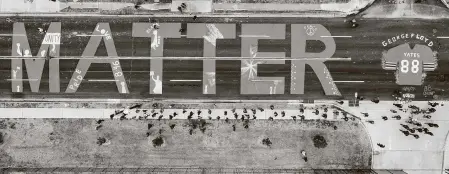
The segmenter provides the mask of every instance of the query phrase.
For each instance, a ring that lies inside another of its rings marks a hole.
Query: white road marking
[[[203,80],[169,80],[172,82],[198,82]]]
[[[336,37],[347,38],[352,38],[352,36],[320,36],[325,38],[329,37],[333,37],[332,38]]]
[[[279,80],[252,80],[250,81],[259,82],[270,82],[281,81]]]
[[[449,39],[449,36],[440,36],[436,38],[445,39]]]
[[[24,34],[0,34],[0,36],[27,36]]]
[[[332,82],[339,83],[363,83],[366,81],[334,81]]]
[[[219,39],[223,39],[224,37],[217,27],[213,24],[206,24],[207,30],[208,28],[208,34],[203,38],[205,39],[214,46],[216,46],[216,40]]]
[[[116,80],[102,79],[90,79],[87,81],[94,82],[112,82],[110,81],[115,82],[120,80]]]
[[[239,37],[265,37],[266,38],[271,36],[263,35],[239,35]]]
[[[77,34],[79,35],[75,35],[79,37],[83,37],[96,36],[107,36],[105,35],[91,35],[81,34]]]
[[[8,81],[36,81],[39,79],[5,79]]]

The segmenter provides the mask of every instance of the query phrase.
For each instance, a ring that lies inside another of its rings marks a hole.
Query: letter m
[[[23,76],[22,59],[24,60],[28,77],[28,79],[32,92],[39,92],[39,88],[45,63],[46,57],[59,57],[60,54],[61,22],[52,22],[46,31],[40,31],[36,34],[45,34],[45,36],[38,52],[36,58],[32,56],[32,52],[29,45],[24,23],[14,23],[13,28],[13,36],[11,68],[11,76],[12,92],[23,92]],[[49,88],[50,92],[60,92],[59,81],[59,59],[51,59],[49,63]]]

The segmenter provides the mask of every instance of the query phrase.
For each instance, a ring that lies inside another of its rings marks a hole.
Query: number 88
[[[408,73],[409,69],[409,61],[407,60],[402,60],[401,62],[401,66],[400,68],[402,73]],[[418,73],[419,69],[419,61],[417,60],[412,60],[411,71],[413,73]]]

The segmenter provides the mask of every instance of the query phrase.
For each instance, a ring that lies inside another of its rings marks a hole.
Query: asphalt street
[[[75,98],[168,98],[175,99],[179,98],[188,99],[274,99],[278,100],[283,99],[295,100],[308,99],[353,99],[355,92],[368,98],[377,97],[384,99],[390,99],[394,90],[404,87],[396,84],[394,71],[383,70],[381,66],[382,52],[394,46],[406,43],[427,44],[423,40],[413,39],[401,39],[384,47],[381,42],[404,33],[416,33],[425,37],[434,43],[431,49],[438,52],[438,68],[433,72],[428,72],[423,85],[416,86],[416,100],[427,100],[433,97],[421,95],[425,85],[431,85],[439,99],[444,99],[449,96],[443,92],[448,88],[447,82],[449,77],[448,56],[449,39],[443,39],[439,37],[449,36],[447,29],[448,20],[401,19],[362,19],[358,20],[359,27],[354,28],[346,22],[344,18],[204,18],[200,16],[195,20],[191,17],[179,18],[152,18],[161,23],[181,23],[181,28],[186,29],[180,33],[185,36],[187,23],[236,23],[236,36],[241,35],[241,24],[286,24],[286,34],[285,39],[273,40],[259,40],[258,52],[285,52],[286,57],[290,57],[291,47],[291,29],[290,24],[321,24],[328,29],[333,36],[352,36],[350,37],[335,37],[336,51],[332,57],[339,58],[351,58],[351,61],[329,61],[325,63],[335,81],[364,81],[359,83],[347,82],[339,82],[335,84],[343,96],[326,96],[317,77],[310,67],[306,67],[305,86],[304,95],[290,94],[291,71],[289,59],[283,65],[259,65],[258,76],[267,77],[285,77],[285,94],[265,95],[240,95],[240,86],[241,62],[237,60],[217,60],[216,65],[216,94],[210,95],[202,94],[202,81],[196,81],[182,82],[170,80],[202,80],[203,72],[203,60],[163,60],[163,95],[149,95],[150,69],[150,60],[120,60],[124,76],[128,84],[129,94],[119,94],[115,82],[88,81],[98,79],[114,79],[111,67],[107,64],[92,64],[89,69],[81,85],[76,93],[64,94],[75,70],[78,60],[60,60],[60,93],[49,93],[48,61],[46,61],[39,93],[32,93],[29,86],[28,82],[24,82],[24,92],[20,94],[13,94],[11,87],[11,64],[11,60],[4,59],[0,60],[0,91],[3,98],[21,97],[38,98],[66,97]],[[148,17],[137,17],[113,17],[40,17],[0,18],[0,56],[11,56],[13,48],[12,42],[13,22],[24,22],[32,55],[37,55],[45,34],[40,34],[38,28],[45,28],[49,26],[49,22],[62,22],[62,28],[60,56],[81,56],[90,38],[74,36],[74,32],[91,34],[98,23],[105,22],[110,24],[112,35],[118,55],[126,57],[150,56],[150,38],[142,38],[132,37],[132,22],[148,22]],[[203,39],[193,39],[183,37],[179,39],[165,39],[163,55],[167,57],[201,57],[203,53]],[[241,57],[241,39],[237,36],[236,39],[227,39],[217,40],[216,57]],[[323,50],[324,43],[313,41],[308,41],[306,50],[312,52],[319,52]],[[102,41],[95,56],[107,56],[106,50]],[[23,78],[28,77],[25,71]]]

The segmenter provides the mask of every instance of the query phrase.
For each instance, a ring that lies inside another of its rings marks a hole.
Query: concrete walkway
[[[352,0],[351,2],[347,3],[308,4],[285,4],[263,3],[214,3],[212,6],[208,5],[202,5],[203,1],[189,1],[191,8],[189,8],[191,12],[208,12],[212,11],[217,12],[240,12],[244,11],[249,12],[268,12],[266,11],[275,12],[296,12],[319,11],[337,11],[347,13],[363,7],[370,2],[366,0]],[[2,0],[0,4],[0,12],[4,13],[7,12],[19,13],[42,12],[58,12],[61,10],[69,7],[73,9],[82,9],[91,8],[89,9],[97,8],[100,10],[116,10],[128,7],[134,7],[133,3],[102,2],[69,2],[65,3],[61,2],[54,2],[46,0],[36,0],[32,3],[22,1],[10,0]],[[172,4],[166,3],[142,4],[140,9],[147,10],[167,10],[171,9],[173,12],[177,12],[178,1],[173,1],[177,3]],[[205,8],[213,8],[211,9],[203,9]],[[196,11],[195,8],[199,8]]]

